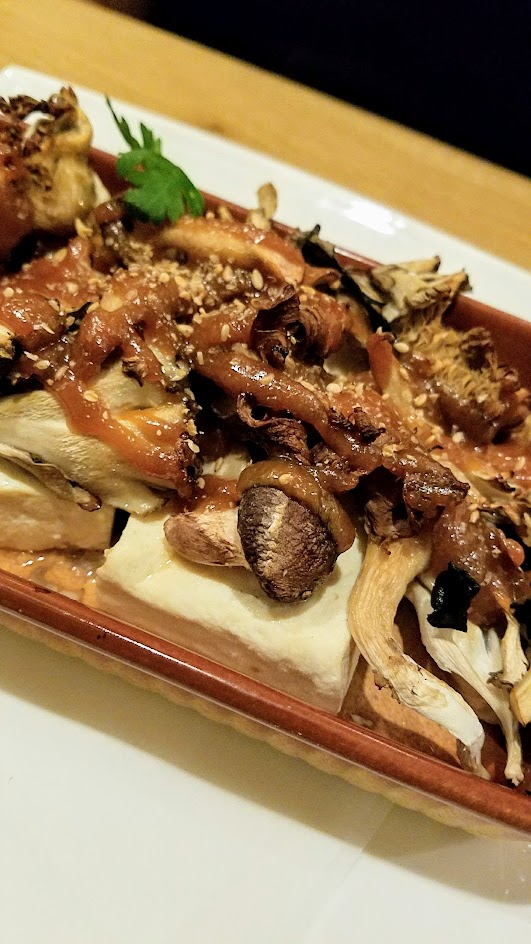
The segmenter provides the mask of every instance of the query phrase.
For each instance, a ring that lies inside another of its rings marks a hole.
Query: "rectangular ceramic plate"
[[[12,613],[46,632],[57,635],[185,689],[264,726],[368,772],[366,782],[374,788],[393,782],[427,797],[427,810],[433,801],[454,805],[476,817],[488,819],[531,834],[531,798],[504,785],[480,780],[427,755],[407,748],[341,718],[321,712],[170,643],[10,575],[1,574],[0,599],[8,624]],[[264,157],[243,150],[224,141],[130,107],[119,106],[130,121],[146,120],[164,139],[166,153],[192,171],[196,183],[228,200],[252,205],[254,189],[266,179],[272,179],[281,193],[279,216],[288,223],[307,228],[321,221],[323,235],[364,255],[384,260],[416,257],[436,252],[443,256],[445,269],[467,267],[481,298],[504,306],[520,316],[525,314],[524,290],[531,282],[525,273],[375,204]],[[492,327],[502,347],[531,380],[526,355],[531,337],[531,328],[524,321],[505,316],[484,305],[466,300],[457,309],[463,324],[482,322]],[[97,146],[116,151],[120,143],[100,96],[88,92],[81,94],[81,101],[95,126]],[[45,96],[57,88],[57,81],[11,70],[0,87],[4,95],[24,91]]]

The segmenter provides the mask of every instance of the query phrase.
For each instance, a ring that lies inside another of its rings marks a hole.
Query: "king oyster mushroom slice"
[[[484,741],[484,731],[476,714],[458,692],[423,668],[404,652],[399,634],[394,624],[397,609],[409,585],[428,565],[431,552],[430,536],[422,535],[398,540],[387,546],[369,542],[363,563],[348,604],[348,619],[351,633],[363,656],[376,673],[385,679],[402,703],[442,726],[457,738],[461,762],[466,768],[487,779],[489,775],[481,763],[481,752]]]
[[[64,472],[52,463],[46,462],[27,451],[15,448],[0,442],[0,457],[8,460],[15,465],[30,473],[56,495],[63,499],[71,501],[88,511],[97,510],[101,505],[101,500],[85,489],[68,479]]]
[[[338,555],[338,548],[328,529],[318,516],[304,504],[288,496],[280,489],[268,486],[256,485],[246,490],[241,499],[238,511],[238,529],[245,558],[265,593],[274,599],[284,602],[292,602],[308,598],[321,581],[332,571]]]
[[[104,442],[94,437],[71,432],[60,404],[48,390],[36,390],[31,392],[14,395],[0,399],[0,450],[4,456],[13,460],[16,452],[21,463],[25,454],[31,461],[26,461],[26,468],[43,481],[45,472],[49,473],[47,484],[52,484],[51,471],[59,471],[66,480],[81,487],[78,491],[72,490],[69,495],[65,489],[61,494],[84,505],[87,492],[101,502],[141,515],[149,513],[162,505],[166,496],[160,489],[167,487],[167,483],[152,479],[130,463]],[[117,363],[103,371],[93,388],[111,410],[155,407],[160,404],[164,409],[166,394],[158,384],[140,384],[122,373],[121,364]],[[58,492],[59,474],[53,480]],[[178,413],[178,402],[172,409]]]
[[[468,620],[466,632],[448,628],[433,627],[427,620],[432,610],[431,601],[431,586],[434,580],[423,574],[421,579],[413,581],[406,594],[416,609],[423,643],[428,652],[440,668],[463,678],[492,709],[504,733],[507,744],[507,761],[505,769],[505,776],[516,785],[523,780],[522,751],[517,721],[511,710],[507,681],[503,677],[505,668],[512,667],[514,672],[515,661],[519,663],[519,678],[524,674],[526,667],[525,657],[520,653],[523,661],[519,662],[515,649],[514,620],[509,616],[504,647],[494,629],[483,629]],[[512,658],[504,664],[504,654],[509,648],[513,649]]]

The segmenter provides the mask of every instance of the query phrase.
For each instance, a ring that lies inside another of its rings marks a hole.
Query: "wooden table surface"
[[[56,75],[73,85],[82,84],[155,110],[272,155],[379,200],[520,265],[531,267],[531,182],[525,178],[374,115],[178,37],[82,0],[0,0],[0,67],[15,63]]]

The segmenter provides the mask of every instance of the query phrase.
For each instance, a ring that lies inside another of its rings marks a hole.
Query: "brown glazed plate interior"
[[[482,780],[439,758],[340,716],[328,714],[175,644],[94,610],[83,604],[0,570],[0,607],[49,631],[131,665],[322,750],[412,789],[531,836],[531,764],[527,763],[525,783],[517,790],[501,782]],[[466,297],[460,297],[451,315],[454,325],[466,328],[479,324],[490,328],[497,348],[504,361],[518,369],[525,384],[531,387],[531,324]],[[94,164],[110,190],[115,190],[114,157],[94,151]],[[486,750],[501,757],[499,736],[487,726]],[[241,218],[245,210],[206,194],[207,207],[214,208],[222,202]],[[342,250],[338,256],[370,267],[370,259]],[[524,752],[530,748],[528,730],[524,734]],[[290,229],[279,224],[279,231],[285,233]]]

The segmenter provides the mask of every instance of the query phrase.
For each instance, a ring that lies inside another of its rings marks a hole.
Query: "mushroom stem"
[[[494,629],[483,629],[468,620],[466,632],[449,628],[434,627],[427,621],[432,608],[430,594],[433,578],[425,574],[421,581],[414,581],[408,591],[408,596],[417,611],[422,640],[428,652],[440,668],[464,679],[490,707],[503,731],[507,745],[506,777],[516,785],[523,780],[522,761],[522,749],[516,719],[510,707],[509,694],[504,684],[503,673],[504,668],[503,645]],[[511,622],[512,618],[508,617],[508,633],[512,632]]]
[[[402,703],[442,726],[455,736],[462,745],[461,755],[469,768],[484,778],[490,777],[481,763],[481,751],[484,740],[483,728],[473,710],[455,690],[418,665],[403,651],[399,635],[394,626],[396,611],[411,581],[428,566],[431,550],[430,534],[420,534],[393,542],[390,546],[369,542],[361,570],[351,594],[348,606],[348,619],[350,631],[361,652],[374,671],[380,674],[392,688]]]
[[[510,695],[510,700],[512,709],[518,720],[523,725],[528,725],[531,721],[531,668],[520,681],[513,688]]]

